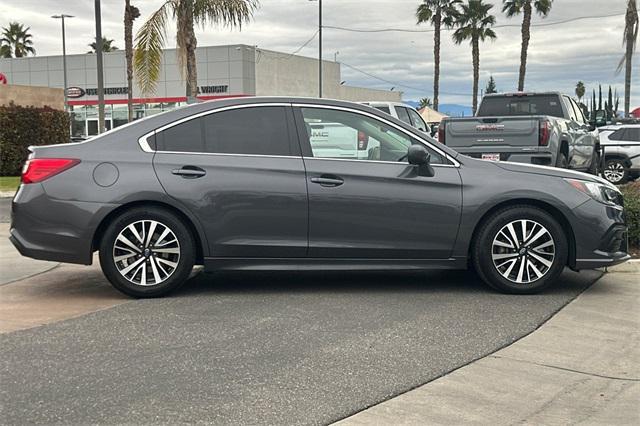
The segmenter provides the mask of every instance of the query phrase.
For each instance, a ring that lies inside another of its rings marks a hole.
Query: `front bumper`
[[[576,245],[575,250],[575,264],[571,265],[574,270],[589,269],[610,266],[622,263],[630,259],[628,252],[628,234],[623,210],[619,208],[608,206],[594,200],[590,200],[573,210],[576,218],[573,227]]]

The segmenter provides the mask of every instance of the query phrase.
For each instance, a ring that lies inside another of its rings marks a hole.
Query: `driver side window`
[[[382,122],[360,114],[344,111],[320,108],[301,108],[305,126],[314,158],[332,158],[368,161],[406,162],[406,158],[408,147],[419,142],[402,132]],[[443,160],[441,156],[429,149],[432,164],[442,164]]]

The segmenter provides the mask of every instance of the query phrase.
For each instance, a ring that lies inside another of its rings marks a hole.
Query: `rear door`
[[[307,195],[304,167],[296,138],[292,138],[293,122],[291,107],[287,104],[257,105],[243,105],[215,111],[177,122],[156,131],[156,142],[158,149],[154,157],[154,167],[161,183],[169,195],[178,200],[198,218],[206,234],[211,257],[305,257],[307,248]]]

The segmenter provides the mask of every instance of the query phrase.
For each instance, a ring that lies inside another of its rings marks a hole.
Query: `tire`
[[[116,289],[130,296],[139,298],[158,297],[166,295],[180,287],[188,278],[194,266],[196,253],[194,237],[183,221],[173,213],[158,207],[134,208],[123,213],[110,223],[104,234],[99,247],[100,262],[103,273]],[[151,237],[148,236],[153,227]]]
[[[556,167],[560,168],[564,168],[564,169],[568,168],[568,161],[566,156],[564,153],[560,153],[557,158],[556,165]]]
[[[479,229],[471,253],[474,267],[484,282],[495,289],[505,293],[520,294],[528,294],[537,293],[552,284],[563,270],[568,258],[568,243],[561,225],[547,212],[537,207],[524,205],[516,205],[499,210],[488,218]],[[525,221],[527,233],[530,241],[538,245],[521,244],[522,236],[522,221]],[[515,233],[515,245],[509,224]]]
[[[629,171],[626,165],[623,160],[619,159],[608,159],[606,163],[603,173],[604,178],[610,182],[617,185],[623,184],[627,182],[629,178]]]

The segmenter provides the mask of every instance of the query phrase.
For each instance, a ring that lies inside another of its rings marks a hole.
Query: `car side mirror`
[[[409,164],[417,167],[418,175],[421,176],[430,177],[434,176],[434,172],[433,168],[430,163],[430,154],[424,146],[420,145],[411,145],[408,149],[407,157]]]

